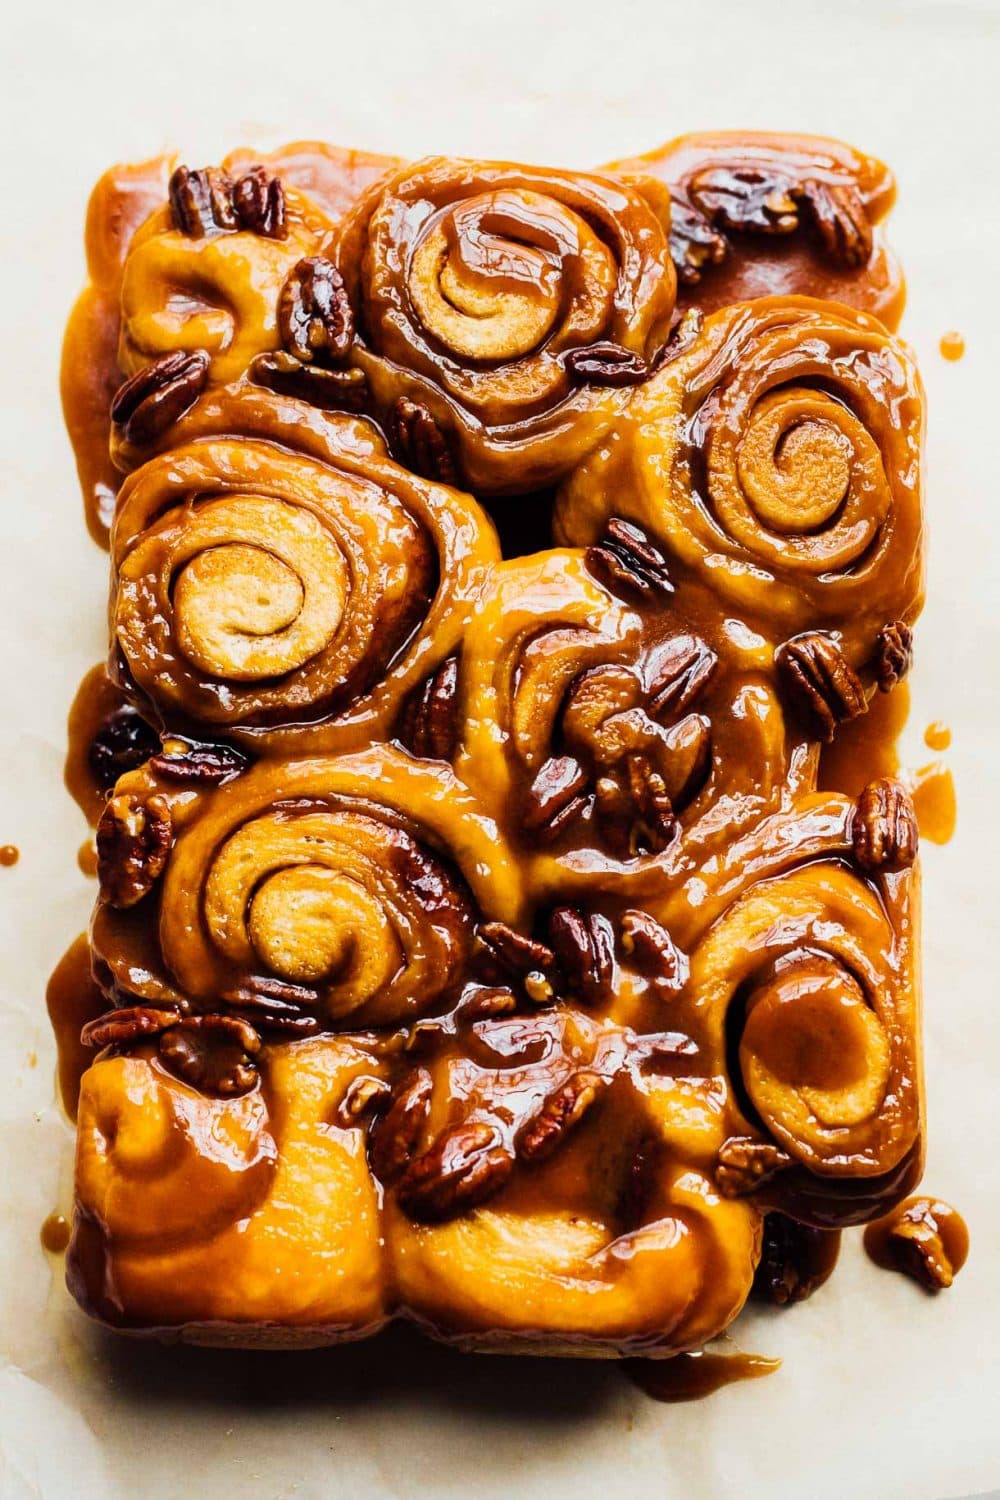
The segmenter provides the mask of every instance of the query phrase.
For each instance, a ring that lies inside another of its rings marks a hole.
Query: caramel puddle
[[[700,1399],[734,1382],[759,1378],[776,1373],[782,1361],[749,1354],[723,1355],[701,1352],[681,1354],[663,1360],[647,1359],[632,1359],[625,1361],[625,1369],[630,1379],[652,1399],[669,1403]]]

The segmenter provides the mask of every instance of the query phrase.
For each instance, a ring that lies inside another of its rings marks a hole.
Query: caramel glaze
[[[81,1079],[93,1060],[93,1050],[80,1042],[82,1028],[106,1009],[106,1001],[93,980],[89,941],[82,933],[71,945],[53,972],[46,989],[46,1003],[57,1046],[57,1073],[61,1105],[72,1121],[76,1119]]]
[[[963,357],[966,347],[964,336],[956,331],[950,331],[941,336],[939,348],[942,357],[951,362],[958,361]]]
[[[950,747],[952,740],[952,733],[950,727],[942,721],[934,721],[926,727],[924,734],[924,742],[927,747],[935,751],[943,751]]]
[[[20,852],[16,845],[10,844],[6,844],[0,847],[0,866],[5,867],[11,867],[17,864],[20,857]]]
[[[936,844],[947,844],[953,837],[957,821],[957,803],[953,775],[950,768],[938,760],[906,774],[904,778],[912,796],[921,836]]]
[[[720,1355],[708,1352],[680,1354],[665,1360],[627,1360],[626,1369],[633,1382],[650,1397],[659,1402],[670,1403],[701,1399],[732,1383],[759,1378],[776,1373],[782,1363],[780,1359],[771,1359],[749,1354]]]
[[[969,1249],[969,1233],[963,1217],[946,1201],[926,1196],[910,1197],[886,1215],[868,1225],[864,1234],[864,1248],[878,1267],[906,1274],[931,1292],[947,1288],[966,1262]]]
[[[40,1232],[40,1241],[44,1249],[49,1253],[57,1255],[64,1253],[69,1243],[71,1235],[71,1224],[62,1213],[52,1212],[43,1222]]]
[[[48,990],[67,1108],[79,1097],[75,1232],[66,1274],[80,1304],[112,1326],[228,1342],[335,1342],[404,1316],[463,1346],[658,1357],[699,1347],[730,1324],[765,1267],[771,1300],[796,1301],[830,1274],[839,1227],[873,1218],[913,1189],[922,1161],[922,1101],[915,991],[915,841],[907,796],[860,740],[848,778],[819,747],[862,715],[891,735],[883,693],[907,668],[909,629],[921,606],[920,387],[910,356],[867,312],[892,316],[891,264],[868,237],[892,198],[891,178],[876,162],[816,141],[750,138],[747,156],[785,239],[727,230],[716,272],[742,297],[759,260],[862,309],[787,295],[713,311],[672,331],[676,274],[666,196],[650,165],[612,177],[438,158],[412,166],[305,145],[287,148],[239,193],[231,178],[181,172],[165,205],[162,161],[136,175],[159,204],[133,236],[122,273],[120,215],[110,253],[99,232],[120,188],[99,189],[88,231],[94,304],[121,282],[125,318],[113,342],[130,380],[111,438],[122,483],[114,522],[111,613],[113,684],[95,671],[75,704],[66,782],[99,828],[100,893],[90,933],[62,962]],[[108,436],[94,366],[110,386],[110,322],[64,393],[73,436]],[[694,213],[700,173],[731,170],[732,139],[671,146],[675,198]],[[679,1354],[668,1382],[707,1385],[774,1366]],[[103,734],[125,701],[159,727],[151,742]],[[479,494],[521,494],[524,520],[494,529]],[[835,233],[827,281],[808,280],[821,225]],[[361,417],[301,396],[365,389]],[[106,760],[129,759],[112,789],[94,774],[94,734]],[[88,1021],[89,1069],[75,1039]]]

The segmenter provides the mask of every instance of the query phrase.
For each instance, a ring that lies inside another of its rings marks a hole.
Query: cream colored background
[[[23,0],[4,22],[1,83],[4,333],[0,383],[3,650],[0,654],[0,839],[21,846],[21,864],[0,874],[3,1023],[0,1040],[0,1500],[216,1497],[546,1496],[929,1500],[1000,1485],[997,1133],[1000,1114],[1000,996],[997,984],[995,749],[1000,713],[1000,567],[997,135],[1000,57],[998,5],[789,0],[450,3],[357,1],[52,5]],[[734,1331],[740,1347],[785,1358],[777,1377],[728,1389],[700,1405],[654,1406],[610,1366],[462,1358],[405,1337],[341,1353],[269,1356],[162,1350],[111,1341],[84,1324],[38,1245],[38,1226],[53,1207],[67,1208],[68,1131],[53,1102],[53,1052],[41,999],[46,973],[85,920],[92,892],[74,864],[84,825],[60,787],[65,713],[78,678],[102,651],[105,560],[84,534],[55,388],[61,327],[83,273],[81,230],[87,190],[106,164],[178,145],[198,165],[241,141],[264,146],[307,134],[413,156],[434,150],[583,165],[647,148],[686,128],[805,128],[845,137],[891,161],[901,182],[892,235],[908,266],[911,294],[905,330],[919,353],[929,394],[930,602],[919,633],[912,745],[931,717],[952,724],[961,821],[953,844],[926,854],[926,1032],[930,1114],[928,1188],[955,1201],[972,1225],[973,1257],[953,1291],[935,1300],[865,1264],[853,1235],[834,1283],[790,1315],[749,1315]],[[965,331],[970,352],[958,366],[941,361],[936,340],[950,326]]]

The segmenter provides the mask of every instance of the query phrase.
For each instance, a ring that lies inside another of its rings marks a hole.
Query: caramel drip
[[[950,331],[942,335],[939,344],[939,349],[943,358],[951,362],[959,361],[964,355],[966,348],[965,336],[956,331]]]
[[[680,1354],[664,1360],[627,1360],[624,1367],[632,1381],[647,1395],[659,1402],[670,1403],[701,1399],[734,1382],[760,1378],[776,1373],[783,1361],[747,1354],[720,1355],[703,1352]]]
[[[934,721],[926,727],[924,734],[924,742],[927,747],[935,751],[943,751],[950,747],[952,740],[952,733],[950,727],[942,721]]]
[[[40,1241],[44,1249],[51,1254],[60,1255],[67,1249],[71,1235],[71,1224],[62,1213],[52,1212],[43,1222],[40,1232]]]
[[[20,856],[20,852],[16,845],[10,844],[0,845],[0,866],[7,867],[12,867],[18,863]]]
[[[95,737],[108,721],[127,702],[124,693],[111,682],[103,663],[92,667],[84,677],[76,694],[69,714],[67,755],[64,764],[64,778],[66,789],[92,826],[96,826],[104,807],[107,791],[97,779],[90,758]]]
[[[71,1120],[76,1119],[81,1080],[93,1060],[93,1051],[81,1043],[80,1036],[83,1026],[106,1009],[106,1002],[92,979],[90,946],[86,935],[82,933],[71,945],[53,972],[46,989],[46,1004],[57,1045],[59,1094],[62,1106]]]
[[[921,835],[932,843],[943,845],[948,843],[954,835],[957,819],[957,803],[952,770],[938,760],[907,774],[905,779],[910,789]]]

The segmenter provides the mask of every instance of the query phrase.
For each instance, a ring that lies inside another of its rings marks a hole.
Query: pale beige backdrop
[[[0,654],[0,840],[21,846],[20,865],[0,872],[3,1009],[0,1060],[0,1500],[200,1500],[204,1497],[547,1497],[712,1500],[940,1500],[1000,1485],[997,1150],[1000,1092],[995,754],[1000,715],[1000,556],[997,134],[1000,123],[1000,13],[996,4],[890,0],[615,0],[611,3],[270,0],[47,4],[22,0],[3,23],[0,65],[2,247]],[[892,236],[909,270],[910,308],[903,328],[919,354],[929,394],[930,603],[919,630],[912,749],[930,718],[950,722],[960,813],[958,837],[926,854],[926,1029],[930,1114],[929,1188],[957,1203],[972,1225],[972,1259],[953,1290],[935,1300],[866,1264],[852,1235],[834,1282],[790,1315],[748,1315],[733,1331],[739,1346],[785,1359],[777,1377],[730,1388],[699,1405],[655,1406],[610,1366],[462,1358],[405,1338],[344,1352],[265,1356],[165,1350],[110,1341],[76,1314],[38,1243],[39,1224],[56,1205],[66,1209],[69,1132],[53,1101],[53,1052],[41,999],[48,969],[86,919],[93,891],[75,867],[84,824],[60,786],[65,712],[79,677],[102,652],[106,560],[85,536],[55,389],[61,327],[83,273],[81,227],[88,188],[107,163],[176,146],[198,165],[240,142],[265,146],[311,134],[387,152],[495,155],[579,166],[639,151],[685,129],[745,126],[838,134],[890,161],[901,183]],[[954,326],[968,336],[967,358],[947,366],[936,351],[939,334]]]

